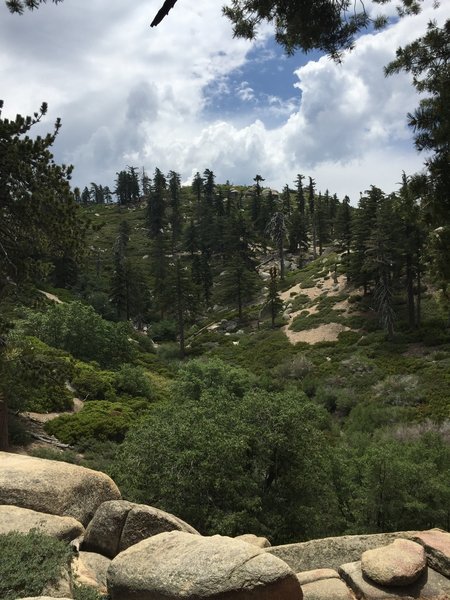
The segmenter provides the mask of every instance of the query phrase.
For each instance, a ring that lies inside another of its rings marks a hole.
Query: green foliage
[[[419,379],[417,375],[409,374],[396,374],[390,376],[373,386],[373,391],[376,398],[381,402],[395,406],[408,406],[418,404],[424,400],[424,396],[419,384]]]
[[[114,373],[107,371],[102,371],[89,364],[78,361],[75,366],[75,373],[71,380],[71,383],[79,397],[84,400],[107,400],[111,401],[115,399],[114,380]]]
[[[141,397],[152,401],[155,397],[155,391],[149,378],[142,367],[134,366],[130,364],[123,364],[115,374],[114,379],[114,385],[116,390],[119,395],[126,395],[132,397]]]
[[[138,415],[147,410],[147,402],[142,400],[134,400],[126,403],[118,402],[99,401],[86,403],[80,412],[70,415],[63,415],[45,424],[45,430],[65,443],[72,444],[78,444],[90,440],[122,442],[126,432]]]
[[[2,558],[0,562],[0,599],[5,600],[14,600],[19,597],[27,597],[40,596],[44,588],[48,584],[54,583],[59,579],[62,569],[68,566],[71,559],[71,549],[64,543],[34,530],[27,534],[14,532],[0,535],[0,554]]]
[[[69,263],[74,269],[83,249],[85,225],[79,217],[79,213],[70,190],[69,181],[72,168],[65,165],[60,166],[55,163],[50,149],[55,140],[61,124],[59,118],[55,124],[54,131],[44,136],[30,137],[30,131],[47,113],[47,105],[43,103],[39,112],[34,113],[34,117],[17,115],[14,121],[1,118],[2,100],[0,100],[0,208],[1,215],[0,230],[1,247],[0,254],[0,295],[13,283],[18,284],[39,278],[44,279],[61,264],[65,264],[67,276]],[[63,285],[71,282],[63,280]]]
[[[9,335],[6,351],[0,364],[0,391],[11,408],[18,410],[28,410],[40,412],[49,412],[70,409],[72,405],[72,396],[65,385],[66,380],[70,380],[73,372],[73,362],[67,354],[49,346],[37,338],[24,336],[15,332]]]
[[[99,316],[92,307],[78,302],[56,304],[52,306],[44,313],[29,313],[26,319],[18,328],[26,333],[32,333],[46,343],[69,352],[74,356],[84,361],[97,360],[103,367],[129,361],[134,356],[134,347],[129,338],[130,332],[128,324],[123,323],[117,324],[106,321]]]
[[[180,387],[175,384],[176,402],[156,405],[150,414],[129,432],[118,454],[113,473],[125,495],[134,500],[158,505],[182,517],[205,533],[220,533],[232,535],[248,530],[268,534],[279,540],[297,539],[310,533],[326,529],[332,500],[322,478],[316,476],[318,471],[327,472],[328,458],[322,428],[324,424],[323,414],[300,393],[284,394],[271,394],[256,389],[248,390],[249,375],[245,383],[243,371],[235,370],[227,376],[226,369],[216,361],[210,365],[195,361],[180,372]]]

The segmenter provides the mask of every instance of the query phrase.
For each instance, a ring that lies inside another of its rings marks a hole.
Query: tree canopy
[[[342,51],[352,48],[356,34],[370,25],[381,27],[388,21],[383,17],[371,18],[365,4],[360,0],[231,0],[223,9],[223,14],[231,21],[235,37],[254,39],[260,24],[267,22],[274,25],[276,41],[290,54],[298,50],[306,52],[316,49],[325,52],[337,60]],[[47,0],[5,0],[10,12],[22,14],[27,9],[34,10]],[[151,27],[158,26],[175,5],[178,0],[165,0],[151,23]],[[421,0],[401,0],[398,10],[400,15],[419,12]],[[391,0],[371,0],[375,4],[385,4]],[[57,4],[63,0],[52,0]]]

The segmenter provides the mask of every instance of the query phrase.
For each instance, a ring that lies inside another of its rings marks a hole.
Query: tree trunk
[[[406,285],[407,291],[408,313],[408,320],[410,328],[414,328],[416,324],[415,314],[414,295],[413,276],[412,257],[409,251],[406,256]]]
[[[0,451],[8,451],[9,447],[8,436],[8,410],[7,405],[5,400],[0,397]]]
[[[184,327],[183,292],[181,282],[180,262],[177,258],[176,269],[176,281],[177,303],[178,322],[179,334],[179,339],[180,357],[183,358],[185,357],[185,342]]]
[[[284,250],[283,241],[282,239],[279,246],[280,262],[280,277],[283,282],[284,280],[284,273],[285,269],[284,262]]]

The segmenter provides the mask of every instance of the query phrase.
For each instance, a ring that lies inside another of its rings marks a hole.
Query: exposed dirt
[[[324,324],[312,329],[304,330],[297,332],[290,330],[288,326],[283,327],[283,330],[292,344],[295,344],[299,342],[305,342],[309,344],[314,344],[325,341],[337,341],[338,337],[341,332],[350,330],[350,328],[338,323],[327,323],[329,324]]]
[[[311,306],[294,312],[289,315],[290,322],[282,329],[292,344],[300,342],[305,342],[309,344],[315,344],[324,341],[337,341],[339,334],[343,331],[348,331],[350,328],[341,324],[335,323],[324,324],[314,328],[297,332],[290,329],[292,323],[296,316],[307,310],[310,315],[318,313],[318,305],[314,304]],[[294,298],[291,294],[294,292],[307,295],[310,300],[315,300],[324,295],[328,297],[339,296],[346,288],[346,279],[345,275],[339,275],[336,282],[333,276],[334,275],[331,271],[325,276],[317,279],[315,286],[310,288],[301,288],[299,283],[279,295],[285,303]],[[344,310],[348,313],[349,307],[348,299],[336,303],[333,308]]]

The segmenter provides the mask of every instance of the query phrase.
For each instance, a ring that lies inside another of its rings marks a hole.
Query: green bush
[[[114,385],[117,392],[120,396],[124,394],[131,397],[142,397],[151,400],[155,399],[155,393],[154,388],[150,380],[145,371],[142,367],[125,364],[114,374]]]
[[[100,594],[95,588],[85,585],[75,584],[73,587],[73,600],[102,600],[106,598],[106,597]]]
[[[98,361],[102,366],[106,366],[128,362],[132,359],[135,353],[134,345],[130,337],[131,331],[128,323],[114,323],[104,320],[92,307],[79,302],[55,304],[44,313],[29,312],[27,318],[17,327],[26,334],[32,334],[51,346],[65,350],[81,360],[88,362],[92,360]]]
[[[15,532],[0,535],[0,600],[17,600],[15,598],[40,596],[45,586],[54,583],[59,579],[62,569],[70,563],[71,557],[71,550],[67,545],[60,541],[34,530],[27,534]]]
[[[93,367],[92,365],[80,362],[77,362],[75,372],[71,382],[77,393],[80,398],[86,400],[106,400],[113,401],[115,398],[115,393],[113,385],[114,379],[114,373],[109,371],[102,371]]]
[[[424,400],[423,392],[419,383],[419,379],[416,375],[408,374],[396,374],[387,377],[373,386],[373,391],[376,398],[381,402],[395,406],[413,406],[418,404]]]
[[[39,412],[48,412],[66,410],[72,408],[72,395],[66,387],[65,382],[71,379],[73,371],[73,362],[67,354],[49,346],[35,337],[27,337],[14,332],[8,336],[6,351],[0,364],[0,392],[6,400],[10,408],[20,410],[27,410]]]
[[[67,444],[79,444],[86,440],[110,441],[121,442],[131,423],[135,421],[138,414],[145,411],[147,404],[144,400],[126,403],[102,401],[97,401],[85,404],[80,412],[70,415],[63,415],[45,424],[45,430]]]
[[[175,341],[177,337],[178,326],[176,322],[171,320],[161,320],[161,321],[153,323],[151,325],[149,333],[152,339],[157,342],[166,341]]]

